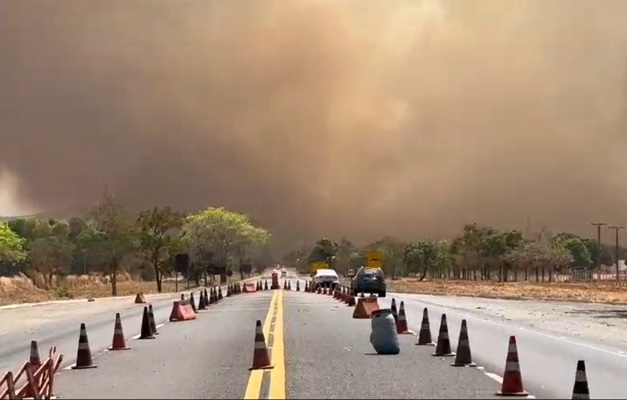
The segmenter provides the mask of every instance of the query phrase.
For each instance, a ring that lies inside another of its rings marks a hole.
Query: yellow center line
[[[261,389],[265,370],[253,370],[250,374],[244,397],[247,400],[258,400],[261,395]],[[276,306],[280,291],[274,291],[271,300],[269,308],[264,322],[263,331],[266,342],[266,345],[268,345],[274,310]],[[274,343],[276,346],[276,337]]]
[[[284,342],[284,330],[283,307],[283,290],[280,290],[277,302],[277,310],[275,318],[274,336],[273,340],[272,359],[274,367],[270,373],[270,381],[268,398],[274,400],[281,400],[286,399],[286,372],[285,365]]]

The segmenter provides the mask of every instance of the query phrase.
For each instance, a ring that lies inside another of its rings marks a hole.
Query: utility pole
[[[607,225],[607,223],[599,222],[592,222],[591,224],[592,226],[596,226],[597,230],[597,240],[598,250],[596,256],[595,265],[596,269],[600,267],[600,259],[602,250],[601,243],[601,229],[602,227]]]
[[[619,271],[619,231],[625,228],[625,226],[619,226],[615,225],[617,226],[608,226],[608,230],[609,229],[615,230],[615,253],[616,275],[616,280],[618,281],[620,280]]]

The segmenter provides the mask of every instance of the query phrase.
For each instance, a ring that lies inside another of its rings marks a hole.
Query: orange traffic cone
[[[585,361],[580,359],[577,363],[577,366],[575,380],[572,397],[573,400],[590,400],[590,395],[586,372]]]
[[[33,374],[37,371],[42,364],[39,354],[37,342],[33,340],[31,343],[31,348],[29,361],[30,373]],[[35,394],[38,384],[32,385],[29,384],[25,386],[24,398],[39,398],[39,395]]]
[[[517,396],[524,397],[529,395],[527,391],[524,390],[523,385],[519,362],[516,340],[515,336],[510,336],[507,356],[505,370],[503,377],[502,387],[500,391],[496,393],[496,395],[503,396]]]
[[[273,368],[275,367],[271,364],[270,357],[263,332],[261,321],[257,319],[256,323],[255,338],[254,352],[253,359],[253,366],[248,370],[269,369]]]
[[[455,355],[451,348],[448,330],[447,323],[446,314],[442,314],[437,343],[435,351],[432,356],[450,357]]]
[[[461,366],[468,367],[476,367],[476,363],[473,362],[471,352],[467,328],[467,322],[464,318],[461,323],[460,333],[457,348],[457,352],[455,360],[451,365],[457,367]]]
[[[74,369],[84,369],[97,368],[97,366],[93,364],[92,354],[90,348],[85,324],[81,322],[76,362],[71,368]]]
[[[348,295],[348,299],[347,306],[350,307],[354,307],[356,306],[356,302],[355,297],[351,294]]]
[[[146,301],[145,297],[143,293],[138,293],[136,296],[135,300],[135,304],[141,304],[146,303]]]
[[[37,370],[42,364],[39,354],[37,341],[33,340],[31,342],[29,363],[33,367],[33,371]]]
[[[115,318],[114,333],[112,342],[112,346],[108,349],[112,351],[115,350],[129,350],[130,348],[126,346],[125,339],[122,326],[120,313],[116,313]]]
[[[411,334],[415,333],[411,331],[408,328],[408,324],[407,322],[404,301],[400,301],[400,307],[398,313],[398,318],[396,323],[397,329],[397,333],[400,334]]]
[[[423,311],[423,317],[421,323],[421,328],[419,332],[419,337],[415,345],[430,346],[434,345],[432,338],[428,313],[428,309],[425,307]]]

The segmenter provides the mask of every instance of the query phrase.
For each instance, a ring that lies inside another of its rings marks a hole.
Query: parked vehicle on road
[[[340,285],[339,277],[336,271],[332,269],[318,269],[312,280],[315,288],[322,287],[332,288],[333,289]]]
[[[363,267],[358,269],[354,277],[351,282],[351,288],[355,296],[361,293],[377,294],[380,297],[386,297],[386,285],[384,273],[380,268],[365,268]]]

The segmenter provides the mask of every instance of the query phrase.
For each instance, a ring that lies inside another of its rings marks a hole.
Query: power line
[[[591,222],[591,226],[596,226],[597,230],[597,242],[598,248],[596,256],[595,264],[596,268],[600,268],[600,259],[602,250],[601,243],[601,229],[602,227],[607,225],[607,223],[601,222]]]

